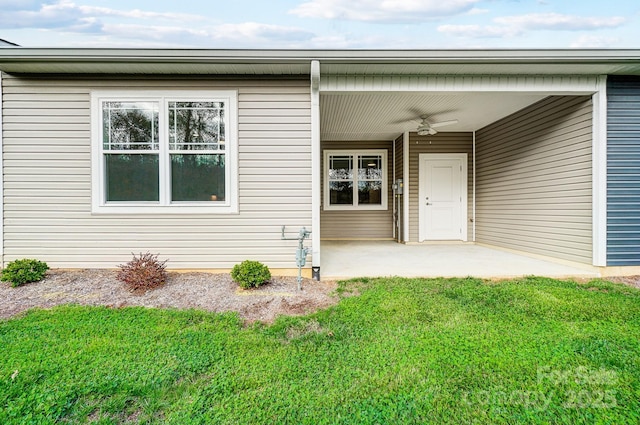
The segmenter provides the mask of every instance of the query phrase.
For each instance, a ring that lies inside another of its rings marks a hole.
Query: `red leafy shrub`
[[[167,260],[159,261],[158,256],[148,252],[144,254],[140,253],[138,257],[133,253],[133,259],[127,263],[118,266],[120,269],[117,274],[117,279],[125,283],[129,289],[135,292],[145,292],[150,289],[153,289],[165,283],[167,278],[166,267]]]

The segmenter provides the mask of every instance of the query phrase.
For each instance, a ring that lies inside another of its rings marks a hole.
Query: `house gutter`
[[[320,165],[321,161],[320,134],[320,108],[319,104],[320,94],[320,62],[314,59],[311,63],[310,89],[311,93],[311,174],[312,192],[311,196],[312,218],[312,231],[311,236],[312,252],[312,268],[319,270],[321,261],[320,252],[320,220],[321,198],[321,174]]]
[[[547,62],[560,63],[598,63],[614,61],[628,61],[635,62],[640,59],[640,49],[504,49],[484,50],[476,49],[442,50],[428,50],[396,49],[392,50],[374,49],[323,50],[305,49],[185,49],[87,48],[40,48],[20,47],[4,49],[0,57],[12,58],[20,60],[59,60],[63,61],[76,60],[98,60],[105,59],[141,62],[147,60],[156,61],[188,61],[199,60],[226,61],[244,61],[251,63],[269,61],[292,61],[302,63],[317,60],[321,62],[344,62],[355,63],[368,61],[383,62],[387,61],[402,62],[471,63],[542,63]]]
[[[0,268],[4,268],[4,201],[4,180],[3,157],[3,108],[3,82],[2,80],[3,74],[0,70]]]
[[[618,71],[640,75],[640,49],[607,49],[509,50],[334,50],[274,50],[242,49],[236,50],[214,49],[135,49],[89,48],[85,49],[12,47],[0,49],[0,70],[10,73],[28,73],[32,72],[59,73],[85,72],[90,73],[165,73],[172,72],[158,69],[164,66],[174,66],[182,73],[208,73],[217,65],[236,65],[233,74],[255,75],[256,66],[268,66],[258,71],[268,74],[295,75],[310,75],[309,64],[313,61],[319,61],[325,66],[362,66],[364,71],[371,65],[467,65],[495,66],[488,70],[483,67],[481,72],[492,74],[526,74],[530,65],[554,65],[547,70],[541,69],[542,74],[557,74],[560,65],[565,73],[593,74],[592,70],[580,71],[579,65],[602,65],[602,73],[614,74]],[[138,65],[134,71],[132,65]]]

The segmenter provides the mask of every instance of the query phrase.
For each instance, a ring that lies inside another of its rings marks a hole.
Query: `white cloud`
[[[102,27],[102,34],[109,36],[113,39],[132,39],[145,40],[138,45],[157,45],[161,42],[168,45],[219,47],[257,47],[261,46],[268,47],[292,47],[297,43],[311,41],[315,35],[300,28],[271,25],[256,23],[242,23],[240,24],[225,24],[213,27],[201,28],[187,28],[179,26],[155,26],[128,24],[107,24]]]
[[[616,37],[603,37],[591,35],[583,35],[570,44],[570,48],[609,48],[620,44],[621,40]]]
[[[579,30],[592,30],[604,28],[611,28],[620,26],[627,20],[623,17],[585,17],[552,13],[545,13],[543,14],[531,14],[516,16],[499,17],[494,19],[495,23],[516,27],[523,30],[527,29],[540,30],[568,30],[572,31]]]
[[[455,36],[478,38],[500,38],[517,36],[529,31],[549,30],[558,31],[571,31],[594,30],[618,27],[626,22],[625,17],[585,17],[552,13],[532,14],[514,16],[498,17],[493,19],[494,25],[441,25],[436,29],[440,32]]]
[[[299,28],[257,23],[253,22],[236,24],[224,24],[217,27],[215,31],[214,38],[219,39],[226,39],[240,41],[265,41],[269,40],[276,41],[278,40],[283,41],[292,42],[304,40],[309,40],[313,38],[315,34]]]
[[[468,15],[479,15],[488,13],[491,11],[488,9],[476,8],[474,7],[467,12]]]
[[[167,13],[143,11],[138,9],[128,10],[120,10],[103,7],[99,7],[80,5],[76,6],[74,3],[69,3],[83,14],[88,15],[113,16],[118,17],[136,19],[165,19],[165,20],[185,22],[202,21],[206,19],[203,16],[190,14],[176,13]]]
[[[202,20],[201,16],[178,13],[169,13],[147,12],[139,10],[120,10],[103,7],[97,7],[80,5],[68,0],[60,0],[49,3],[43,3],[12,0],[1,0],[0,5],[4,10],[0,17],[0,28],[58,28],[62,29],[68,27],[77,29],[84,27],[86,22],[93,22],[93,27],[105,18],[112,17],[135,19],[162,19],[174,22],[190,22]]]
[[[385,22],[389,23],[422,21],[440,17],[451,16],[468,12],[480,0],[341,0],[311,0],[298,6],[288,12],[300,17],[309,18],[334,19],[371,22]]]
[[[35,7],[39,5],[39,2],[32,0],[0,0],[0,8],[4,11],[12,10],[15,8],[22,9],[30,7]]]
[[[132,43],[141,46],[149,46],[161,43],[177,46],[236,47],[291,47],[293,44],[311,40],[316,34],[301,28],[252,22],[220,24],[200,15],[143,11],[138,9],[127,10],[81,5],[69,0],[59,0],[46,4],[15,0],[0,0],[4,4],[11,3],[13,9],[4,11],[0,16],[0,28],[19,29],[33,28],[72,34],[90,35],[94,37],[91,43],[104,46],[122,43]],[[84,41],[88,46],[89,40],[84,36]]]
[[[102,35],[113,36],[125,39],[142,39],[169,42],[173,43],[179,40],[188,43],[199,38],[210,38],[211,36],[208,32],[201,30],[180,27],[168,26],[155,26],[124,24],[107,24],[102,27]]]
[[[473,38],[493,38],[512,37],[517,35],[520,33],[517,29],[509,27],[493,26],[467,25],[441,25],[436,29],[440,32],[455,36]]]

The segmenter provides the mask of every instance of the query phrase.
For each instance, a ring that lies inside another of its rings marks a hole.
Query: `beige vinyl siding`
[[[301,226],[311,227],[311,177],[310,100],[308,80],[288,80],[180,78],[92,78],[19,77],[3,75],[4,125],[4,232],[5,261],[26,257],[33,257],[46,261],[53,267],[113,267],[129,259],[132,252],[150,251],[168,259],[170,268],[228,268],[245,259],[259,260],[274,268],[295,268],[296,241],[281,241],[280,227],[284,225],[296,234]],[[238,90],[239,168],[239,214],[91,215],[91,168],[90,90],[126,90]]]
[[[392,141],[366,142],[348,142],[326,141],[321,144],[322,151],[328,150],[351,149],[349,150],[387,149],[387,160],[388,208],[384,210],[372,210],[326,211],[322,208],[320,217],[321,223],[321,238],[326,239],[393,239],[392,214],[392,196],[391,184],[393,169]],[[321,170],[324,173],[324,152],[322,158]],[[323,173],[322,184],[322,193],[324,193],[324,175]],[[321,200],[324,206],[324,199]]]
[[[468,160],[468,180],[467,184],[468,202],[468,237],[471,241],[472,229],[472,224],[471,220],[472,216],[473,164],[473,137],[472,133],[466,132],[440,132],[432,136],[420,136],[413,131],[409,136],[409,242],[417,242],[419,237],[419,154],[424,153],[466,153]]]
[[[393,185],[397,179],[403,179],[404,167],[404,147],[403,142],[404,138],[402,134],[395,141],[395,150],[394,154],[395,172],[394,181],[390,183]],[[395,237],[398,242],[403,242],[403,203],[404,195],[394,195],[395,197],[394,225],[396,228],[396,233]]]
[[[476,219],[476,238],[477,242],[585,263],[592,263],[592,104],[589,96],[552,96],[484,128],[476,133]]]

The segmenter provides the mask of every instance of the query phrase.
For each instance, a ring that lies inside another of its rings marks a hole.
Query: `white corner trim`
[[[473,144],[472,148],[473,152],[472,163],[473,170],[472,171],[472,206],[472,241],[476,243],[476,131],[473,131]]]
[[[592,97],[593,107],[592,132],[593,136],[592,147],[592,233],[593,266],[606,266],[607,246],[607,75],[598,76],[597,90]]]
[[[0,70],[0,268],[4,267],[4,193],[4,180],[3,157],[3,152],[4,148],[3,141],[3,94],[2,73]]]
[[[312,215],[312,231],[311,235],[312,255],[312,267],[320,267],[321,261],[320,217],[321,201],[321,181],[322,177],[321,162],[320,123],[319,87],[320,83],[320,62],[314,59],[311,63],[311,76],[310,80],[311,102],[311,169],[312,197],[311,201]]]
[[[403,243],[409,243],[409,204],[410,200],[409,191],[409,165],[410,145],[409,132],[405,132],[403,135],[403,221]]]

